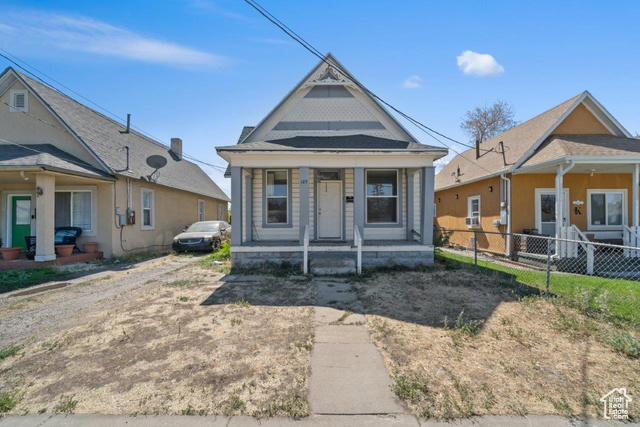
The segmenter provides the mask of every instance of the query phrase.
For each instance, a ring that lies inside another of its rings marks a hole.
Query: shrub
[[[640,339],[636,338],[629,334],[621,332],[614,332],[605,338],[605,343],[615,350],[631,358],[640,358]]]

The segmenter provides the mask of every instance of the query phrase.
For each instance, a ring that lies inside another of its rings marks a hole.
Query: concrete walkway
[[[149,416],[103,415],[42,415],[11,416],[0,419],[0,427],[34,427],[38,426],[51,427],[159,427],[186,426],[193,427],[208,426],[212,427],[253,426],[290,426],[294,427],[309,426],[328,426],[343,427],[359,426],[372,427],[383,426],[404,427],[437,426],[460,427],[530,427],[534,426],[549,427],[566,427],[589,426],[599,427],[614,426],[630,426],[639,424],[608,421],[600,419],[572,419],[556,416],[529,416],[525,417],[507,416],[485,416],[447,422],[428,420],[421,420],[409,415],[389,415],[385,416],[367,415],[313,415],[298,421],[284,418],[270,418],[257,420],[247,416],[222,417],[210,416],[173,416],[169,415]]]
[[[391,380],[384,366],[383,360],[375,345],[371,343],[368,331],[364,325],[366,321],[347,279],[314,278],[318,293],[315,311],[315,342],[311,358],[311,371],[309,397],[311,412],[316,415],[399,414],[406,412],[391,390]]]

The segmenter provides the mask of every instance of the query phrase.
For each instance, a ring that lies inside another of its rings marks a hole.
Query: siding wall
[[[421,173],[414,173],[413,176],[414,188],[414,196],[413,211],[414,225],[413,230],[420,233],[421,227]],[[414,240],[420,240],[418,236],[414,235]]]
[[[345,208],[345,240],[353,240],[354,211],[354,203],[346,203]],[[354,169],[345,169],[344,173],[345,185],[345,193],[344,197],[354,197]]]

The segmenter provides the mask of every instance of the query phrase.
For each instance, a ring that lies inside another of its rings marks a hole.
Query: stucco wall
[[[610,134],[611,132],[598,120],[592,114],[582,103],[576,107],[572,113],[568,115],[562,123],[554,130],[553,134]]]
[[[46,108],[36,97],[28,93],[28,113],[48,123],[44,123],[21,112],[10,112],[10,107],[0,102],[0,123],[2,123],[2,138],[19,144],[53,144],[60,149],[98,168],[103,169],[90,153],[68,132],[64,130],[63,126]],[[5,102],[10,104],[10,94],[12,89],[26,89],[17,79],[13,84],[0,98]],[[0,141],[0,145],[7,144]]]

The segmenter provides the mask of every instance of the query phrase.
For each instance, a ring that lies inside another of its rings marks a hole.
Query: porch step
[[[325,276],[347,274],[356,274],[356,262],[353,258],[333,257],[322,257],[310,260],[310,272],[314,275]]]

